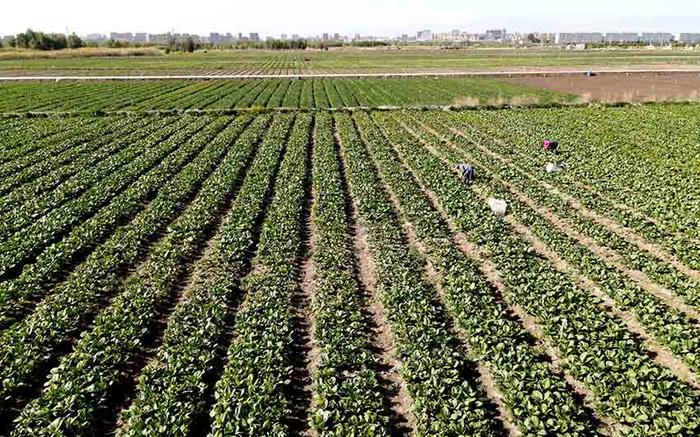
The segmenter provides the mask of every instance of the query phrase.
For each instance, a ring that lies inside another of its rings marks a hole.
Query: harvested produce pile
[[[0,119],[0,435],[373,435],[697,435],[700,431],[700,250],[699,171],[696,106],[663,105],[652,107],[453,112],[437,111],[343,111],[245,113],[225,116],[144,114]],[[47,100],[39,88],[24,90],[25,109],[85,107],[115,109],[214,104],[236,107],[229,87],[239,86],[249,107],[265,92],[283,102],[296,86],[295,102],[322,108],[349,97],[411,96],[391,80],[380,87],[371,81],[252,81],[248,82],[146,83],[131,86],[133,94],[116,93],[107,85],[57,84],[66,95]],[[561,173],[548,174],[540,139],[557,138],[566,165]],[[475,165],[478,179],[468,187],[450,168],[461,161]],[[508,215],[497,219],[486,204],[489,197],[507,201]],[[438,90],[428,80],[419,87]]]
[[[403,106],[503,104],[512,101],[518,103],[546,103],[572,100],[573,96],[542,90],[537,88],[478,78],[457,78],[453,79],[306,79],[302,80],[280,79],[183,81],[179,80],[131,82],[0,83],[0,111],[31,112],[70,111],[136,111],[159,110],[225,110],[247,108],[329,108]]]

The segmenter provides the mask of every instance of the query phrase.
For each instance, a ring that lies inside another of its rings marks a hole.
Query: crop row
[[[18,118],[2,120],[4,129],[2,133],[3,142],[0,146],[1,153],[0,158],[0,174],[4,175],[18,170],[14,168],[8,172],[8,165],[15,166],[9,162],[21,159],[31,162],[36,162],[36,158],[33,154],[46,145],[54,143],[63,139],[71,138],[72,130],[90,124],[98,124],[100,120],[84,118],[77,120],[69,120],[62,118],[50,118],[35,120]]]
[[[134,130],[147,124],[146,120],[140,122],[133,120],[121,120],[115,124],[101,128],[93,127],[91,136],[96,135],[92,141],[86,141],[79,146],[51,156],[19,171],[14,174],[3,187],[7,193],[0,196],[0,213],[4,214],[12,208],[17,207],[46,192],[54,189],[63,182],[86,168],[92,167],[116,151],[109,148],[109,142],[119,138]]]
[[[211,391],[216,376],[219,358],[225,351],[225,333],[234,314],[240,280],[246,272],[250,252],[255,249],[258,231],[256,224],[262,220],[266,210],[265,199],[272,190],[275,175],[284,147],[284,141],[291,119],[283,116],[274,120],[260,144],[257,154],[238,194],[225,218],[210,250],[206,253],[184,302],[176,308],[168,323],[160,351],[141,373],[137,396],[122,418],[123,424],[117,434],[124,436],[128,435],[159,434],[165,426],[172,435],[189,435],[198,418],[207,413],[203,400]]]
[[[370,328],[365,311],[368,305],[367,297],[362,295],[353,266],[356,264],[351,240],[345,188],[335,144],[332,117],[328,114],[317,114],[314,135],[313,175],[313,196],[312,219],[315,238],[312,259],[314,266],[312,316],[315,323],[314,338],[320,353],[313,378],[315,394],[311,424],[321,435],[386,435],[388,419],[371,348]]]
[[[0,166],[0,176],[4,177],[21,172],[25,169],[63,152],[83,142],[95,138],[89,133],[105,125],[106,121],[86,118],[82,118],[76,121],[57,118],[63,122],[60,131],[47,134],[32,135],[31,128],[35,123],[20,124],[15,130],[8,133],[3,139],[4,144],[6,137],[8,142],[14,137],[21,146],[2,154],[4,161]],[[2,185],[0,189],[2,193],[8,191],[13,185],[8,186]],[[10,179],[2,184],[15,184],[14,180]]]
[[[33,385],[34,378],[41,375],[42,370],[59,349],[65,337],[76,332],[107,297],[113,295],[121,283],[121,274],[140,259],[148,243],[174,219],[225,155],[227,143],[220,141],[211,141],[210,136],[204,132],[191,140],[207,147],[199,155],[161,189],[155,199],[129,223],[120,227],[101,245],[73,270],[67,280],[54,287],[49,295],[31,315],[2,332],[0,342],[3,346],[0,356],[0,379],[3,383],[0,393],[0,402],[4,406]],[[219,132],[230,123],[230,119],[214,119],[209,128]],[[188,137],[187,132],[180,132],[181,136]],[[234,121],[233,130],[240,122]]]
[[[696,433],[700,426],[700,420],[697,416],[698,398],[690,386],[683,383],[668,370],[651,361],[640,342],[633,337],[622,321],[612,317],[600,308],[601,302],[574,284],[566,275],[555,270],[551,263],[537,255],[529,243],[517,235],[505,221],[491,219],[492,214],[484,199],[462,185],[449,171],[449,161],[444,160],[421,147],[409,146],[413,142],[396,140],[400,153],[421,183],[435,195],[450,219],[472,241],[485,247],[499,271],[506,287],[505,295],[508,300],[519,305],[536,319],[548,339],[559,350],[563,368],[590,388],[595,395],[596,407],[601,414],[615,421],[622,434],[645,435],[673,432]],[[432,142],[434,148],[440,149],[440,142]],[[408,141],[409,137],[404,133],[399,137]]]
[[[91,141],[70,150],[68,156],[60,157],[68,161],[78,159],[83,155],[98,157],[92,167],[77,169],[77,172],[64,183],[59,182],[55,190],[51,190],[31,196],[29,202],[21,203],[19,207],[11,209],[2,214],[2,224],[0,228],[0,241],[6,240],[16,229],[20,229],[32,220],[38,219],[54,208],[71,199],[77,197],[91,186],[110,174],[114,169],[129,162],[131,154],[138,152],[139,141],[167,126],[167,120],[157,120],[151,122],[127,119],[119,122],[116,127],[116,132],[112,132],[108,129],[96,129],[94,135],[98,136]],[[14,197],[23,195],[24,185],[15,188],[1,199],[11,202]],[[24,176],[21,171],[18,175],[19,183],[26,182],[22,180]],[[41,166],[46,170],[50,171],[50,167]],[[39,176],[29,174],[27,178]]]
[[[382,189],[373,168],[367,165],[368,152],[348,115],[340,114],[336,118],[342,147],[342,155],[347,169],[348,183],[357,212],[360,226],[366,228],[370,253],[376,265],[377,290],[389,325],[400,364],[399,373],[405,382],[407,390],[412,400],[412,412],[415,417],[415,432],[419,435],[493,435],[496,431],[493,411],[478,381],[470,369],[475,365],[467,359],[448,323],[444,308],[439,303],[435,289],[426,282],[421,274],[423,267],[421,260],[408,248],[399,222],[390,200]]]
[[[230,109],[254,107],[327,108],[337,108],[355,106],[375,107],[382,106],[412,106],[492,103],[506,102],[514,98],[528,98],[532,101],[550,102],[556,100],[568,100],[568,96],[528,87],[482,78],[455,78],[425,79],[412,78],[408,79],[265,79],[243,80],[169,81],[138,83],[122,82],[90,83],[25,84],[3,84],[0,88],[0,112],[91,111],[178,109]],[[15,93],[13,88],[22,86],[31,89],[30,93],[23,95]]]
[[[443,150],[448,150],[452,144],[459,148],[459,153],[448,158],[460,158],[474,162],[485,176],[484,185],[489,187],[491,193],[507,194],[507,200],[512,206],[518,218],[534,230],[536,235],[548,243],[557,253],[591,279],[623,308],[632,310],[648,331],[654,335],[695,370],[700,369],[700,331],[692,319],[678,310],[670,307],[629,278],[614,265],[599,257],[591,250],[580,244],[574,237],[559,229],[539,212],[521,202],[517,197],[519,193],[523,193],[533,200],[564,217],[571,215],[571,211],[563,206],[553,195],[532,185],[528,179],[514,169],[503,166],[472,143],[466,142],[459,135],[451,139],[443,139]],[[596,225],[582,219],[570,221],[570,225],[583,234],[595,233]],[[628,247],[625,256],[643,258],[643,254]],[[683,288],[681,294],[691,293],[692,289]],[[504,177],[514,188],[504,185]],[[615,241],[614,236],[608,235],[609,241]],[[432,127],[440,124],[433,120]]]
[[[479,266],[464,255],[456,246],[451,232],[441,216],[401,162],[392,145],[393,141],[407,141],[401,136],[392,132],[397,128],[390,123],[385,124],[391,135],[383,134],[366,113],[355,117],[366,138],[385,183],[396,196],[402,215],[414,230],[428,257],[441,275],[440,282],[449,311],[454,316],[459,327],[464,330],[470,348],[480,361],[487,363],[512,417],[512,422],[526,435],[594,435],[594,427],[565,381],[530,344],[531,339],[522,326],[508,315],[508,307],[494,298],[498,293],[479,271]]]
[[[651,241],[661,244],[690,267],[700,270],[699,215],[696,205],[700,203],[700,193],[697,189],[700,181],[692,166],[697,165],[686,153],[696,145],[686,141],[693,136],[686,127],[675,125],[679,119],[691,124],[696,114],[677,104],[664,107],[634,109],[618,108],[596,112],[578,109],[571,113],[559,110],[523,111],[522,119],[501,114],[490,114],[473,121],[480,130],[492,137],[506,140],[509,156],[525,169],[544,166],[544,157],[534,155],[533,146],[546,136],[556,137],[560,140],[567,159],[575,164],[553,181],[554,185],[577,198],[587,207],[632,229]],[[506,146],[498,141],[491,141],[494,147],[502,150]],[[640,155],[645,150],[651,150],[652,156]],[[663,144],[663,150],[657,149]]]
[[[216,385],[216,402],[211,413],[212,421],[211,435],[287,435],[290,410],[289,387],[293,383],[290,350],[293,340],[293,323],[292,300],[299,286],[297,280],[296,261],[302,253],[303,220],[308,172],[309,136],[312,120],[308,114],[299,114],[296,119],[290,133],[284,157],[280,168],[274,193],[261,233],[257,252],[253,262],[254,272],[245,279],[242,288],[246,295],[233,325],[235,336],[228,350],[224,373]]]
[[[149,344],[149,338],[154,336],[159,316],[167,311],[168,303],[177,297],[176,283],[188,272],[188,260],[195,256],[209,231],[215,226],[217,218],[229,199],[235,195],[236,183],[244,174],[255,144],[249,136],[242,142],[234,142],[246,123],[238,123],[229,125],[212,143],[213,148],[227,151],[216,169],[203,184],[196,197],[176,220],[169,225],[166,234],[153,248],[147,259],[126,279],[109,306],[96,317],[89,330],[83,332],[72,353],[62,358],[59,365],[53,369],[40,397],[25,407],[12,434],[30,436],[37,432],[81,435],[94,427],[102,411],[109,409],[112,398],[119,395],[121,385],[128,382],[131,376],[128,369]],[[253,140],[263,126],[253,123]]]
[[[3,217],[12,228],[2,228],[0,248],[0,275],[6,273],[34,254],[43,246],[54,241],[57,235],[69,231],[71,227],[82,220],[91,216],[110,201],[131,183],[175,150],[180,144],[166,141],[187,125],[187,120],[182,120],[168,126],[155,125],[144,132],[137,132],[114,143],[124,145],[134,141],[132,145],[92,168],[88,175],[74,179],[75,184],[68,183],[61,186],[44,198],[40,196],[36,201],[11,211],[8,217]],[[77,195],[73,192],[88,188],[81,194]],[[19,227],[18,232],[10,233]],[[69,194],[64,192],[73,189]]]
[[[160,188],[182,167],[196,157],[203,147],[201,142],[189,140],[194,135],[209,122],[205,119],[195,119],[181,135],[175,135],[172,140],[180,143],[178,151],[162,161],[157,167],[143,175],[92,217],[76,226],[60,241],[48,247],[38,255],[34,261],[25,265],[18,277],[0,283],[0,327],[5,327],[31,308],[33,303],[43,296],[47,289],[60,278],[62,274],[81,253],[87,256],[96,245],[102,242],[121,224],[127,222],[146,206],[147,202],[152,199]],[[215,136],[216,131],[208,130],[202,131],[202,135]]]
[[[146,202],[153,198],[158,191],[182,167],[196,157],[203,147],[203,142],[188,140],[207,124],[207,119],[193,119],[193,124],[173,139],[181,145],[177,152],[164,160],[156,167],[133,183],[94,216],[72,229],[64,239],[48,248],[38,256],[34,262],[25,266],[20,276],[14,279],[0,283],[0,327],[5,327],[31,307],[30,303],[42,297],[50,285],[58,280],[64,270],[68,268],[79,254],[89,254],[93,248],[111,234],[119,224],[127,222],[146,206]],[[202,133],[213,138],[217,132],[210,129]]]

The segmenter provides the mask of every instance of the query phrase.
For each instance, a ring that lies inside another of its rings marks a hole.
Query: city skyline
[[[207,35],[211,32],[226,33],[243,33],[258,32],[262,36],[276,36],[281,34],[320,35],[327,32],[346,34],[399,35],[425,28],[438,32],[446,32],[456,28],[472,32],[482,32],[487,29],[505,27],[515,32],[619,32],[623,31],[652,32],[660,31],[676,33],[697,31],[700,23],[700,2],[686,0],[676,1],[671,9],[666,2],[621,0],[616,2],[593,0],[583,3],[564,4],[553,0],[535,0],[528,2],[501,0],[475,5],[453,0],[386,0],[382,1],[356,0],[351,6],[338,2],[331,3],[318,0],[307,0],[301,3],[269,0],[262,9],[260,4],[251,0],[226,1],[212,0],[204,7],[192,7],[191,3],[180,0],[143,2],[124,0],[107,12],[88,0],[75,0],[64,2],[37,0],[30,5],[15,3],[6,5],[0,18],[0,34],[14,34],[30,28],[47,32],[75,32],[80,34],[120,32],[144,32],[156,34],[170,32]]]

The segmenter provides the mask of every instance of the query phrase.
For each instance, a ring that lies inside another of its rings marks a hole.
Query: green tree
[[[73,33],[67,37],[67,47],[70,48],[79,48],[84,47],[84,43],[81,38],[74,33]]]

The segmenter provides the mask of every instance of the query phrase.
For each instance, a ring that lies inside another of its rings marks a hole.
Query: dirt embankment
[[[605,73],[590,77],[582,75],[521,76],[501,79],[508,82],[533,86],[547,89],[552,91],[579,95],[583,101],[600,101],[604,102],[629,101],[700,100],[700,73],[663,73],[637,73],[609,74]]]

